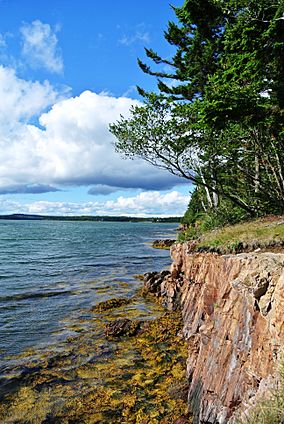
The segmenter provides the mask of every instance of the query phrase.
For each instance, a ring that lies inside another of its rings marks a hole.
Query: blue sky
[[[168,2],[162,0],[135,2],[127,0],[105,2],[92,0],[0,0],[0,137],[1,149],[0,174],[0,213],[21,213],[92,215],[136,215],[140,216],[175,215],[183,214],[189,199],[189,183],[142,161],[123,160],[113,149],[113,137],[108,130],[108,124],[117,120],[121,114],[127,116],[130,106],[141,101],[134,86],[139,85],[148,90],[155,90],[155,78],[143,74],[137,64],[137,58],[145,59],[144,47],[152,48],[166,58],[174,52],[162,36],[168,21],[176,19]],[[182,2],[177,0],[172,3],[178,7]]]

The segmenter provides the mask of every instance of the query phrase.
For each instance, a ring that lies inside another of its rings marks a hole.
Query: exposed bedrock
[[[236,418],[245,423],[245,417],[252,405],[272,387],[277,378],[277,365],[283,360],[282,351],[284,337],[284,255],[271,253],[245,253],[237,255],[191,254],[186,243],[172,246],[172,261],[171,274],[164,276],[160,289],[164,305],[170,309],[181,307],[184,321],[183,335],[189,340],[189,352],[187,364],[187,374],[190,382],[189,395],[190,408],[194,416],[194,423],[235,423]]]

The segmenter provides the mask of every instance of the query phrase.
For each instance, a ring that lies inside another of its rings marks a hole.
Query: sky
[[[137,57],[146,61],[144,47],[151,48],[164,57],[170,57],[174,51],[162,36],[169,20],[175,20],[175,14],[166,0],[121,1],[77,0],[0,0],[0,141],[1,145],[0,168],[0,214],[23,213],[54,215],[105,215],[164,216],[183,215],[188,204],[190,187],[188,181],[174,176],[141,160],[125,160],[114,149],[114,137],[109,131],[109,124],[117,121],[121,115],[125,117],[129,116],[129,108],[142,101],[136,90],[137,84],[147,90],[156,90],[156,78],[143,74],[137,64]],[[173,0],[171,4],[179,7],[183,2],[179,0]]]

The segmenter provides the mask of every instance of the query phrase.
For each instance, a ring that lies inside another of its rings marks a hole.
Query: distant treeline
[[[13,220],[38,220],[61,221],[91,221],[114,222],[151,222],[172,223],[170,222],[178,223],[181,221],[181,217],[169,217],[165,218],[155,217],[148,218],[140,217],[118,216],[49,216],[41,215],[19,214],[11,214],[9,215],[0,215],[0,219]]]

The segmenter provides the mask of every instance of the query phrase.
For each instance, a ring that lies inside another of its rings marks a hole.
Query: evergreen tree
[[[169,22],[167,31],[163,34],[168,43],[176,47],[176,52],[171,60],[164,59],[151,49],[145,49],[146,55],[151,60],[157,65],[161,65],[170,71],[153,71],[151,67],[138,59],[138,63],[143,72],[157,77],[159,91],[164,94],[168,95],[170,99],[179,100],[193,101],[198,98],[202,98],[210,76],[214,74],[218,68],[219,59],[222,49],[222,37],[225,19],[222,9],[216,0],[186,0],[182,7],[173,7],[176,15],[179,21],[179,25],[173,22]],[[140,94],[145,97],[147,94],[144,90],[138,87]],[[167,84],[168,80],[174,80],[177,85]]]
[[[146,55],[159,68],[155,71],[148,65],[139,60],[139,65],[143,71],[157,78],[159,94],[147,93],[142,89],[138,89],[144,98],[144,106],[133,108],[129,120],[123,119],[109,127],[117,138],[116,147],[119,152],[132,157],[138,156],[179,176],[187,178],[200,188],[199,195],[206,210],[220,210],[225,203],[228,210],[228,202],[253,215],[274,212],[284,213],[284,142],[283,115],[284,91],[284,0],[203,0],[186,0],[182,7],[174,8],[179,24],[170,22],[164,38],[177,49],[171,60],[164,59],[151,49],[146,49]]]

